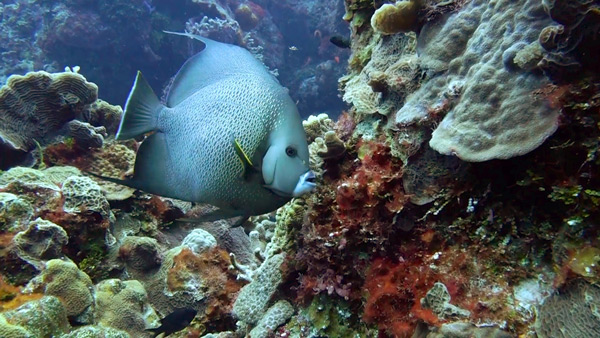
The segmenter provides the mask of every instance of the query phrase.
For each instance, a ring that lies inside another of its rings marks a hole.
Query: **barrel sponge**
[[[233,306],[233,312],[241,321],[251,325],[255,324],[260,320],[267,309],[268,302],[277,289],[282,280],[281,266],[285,258],[285,254],[281,253],[268,257],[257,270],[253,277],[253,281],[242,288]]]
[[[371,26],[375,31],[385,35],[389,35],[403,32],[407,32],[415,30],[418,22],[418,13],[420,9],[420,0],[402,0],[397,2],[394,4],[385,4],[375,11],[375,12],[371,18]]]
[[[249,336],[252,338],[265,338],[269,337],[269,333],[274,332],[279,326],[284,324],[294,313],[294,309],[292,305],[288,302],[284,300],[280,300],[270,307],[265,314],[260,320],[256,326],[251,331]]]
[[[150,327],[158,323],[159,319],[154,310],[149,304],[147,294],[145,288],[139,281],[135,280],[122,281],[118,279],[108,279],[97,284],[96,289],[96,323],[100,325],[125,331],[135,337],[142,337],[146,327]]]
[[[74,262],[57,259],[52,259],[46,263],[46,267],[40,276],[36,277],[33,283],[39,285],[44,294],[54,296],[60,299],[65,307],[69,317],[79,315],[93,306],[93,284],[89,276],[80,270]]]
[[[31,72],[23,76],[13,75],[8,78],[6,85],[0,88],[0,139],[9,144],[14,148],[27,151],[35,147],[35,141],[46,143],[68,122],[81,116],[86,106],[96,101],[98,89],[95,84],[87,82],[83,76],[75,72],[49,73],[41,71]]]
[[[535,329],[537,336],[541,338],[556,337],[556,333],[561,333],[561,337],[600,337],[600,314],[598,307],[600,303],[600,287],[581,280],[574,280],[566,285],[560,290],[545,299],[538,309],[535,324]]]
[[[541,31],[552,22],[538,0],[500,0],[492,2],[485,0],[471,0],[459,12],[449,13],[438,20],[425,24],[418,37],[419,66],[428,74],[420,88],[408,97],[404,105],[396,114],[395,122],[407,124],[410,119],[416,123],[421,119],[427,119],[438,112],[445,115],[433,133],[429,145],[435,150],[446,155],[454,155],[465,161],[478,162],[494,159],[506,159],[525,154],[540,146],[557,129],[559,110],[540,92],[552,83],[540,72],[530,70],[530,63],[525,69],[520,66],[518,55],[527,45],[535,44]]]

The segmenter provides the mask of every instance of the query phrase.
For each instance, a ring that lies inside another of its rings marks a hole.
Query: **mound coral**
[[[385,4],[375,11],[375,12],[371,18],[371,27],[377,32],[388,35],[416,30],[419,17],[418,15],[422,5],[423,0],[400,0],[393,4]]]
[[[95,323],[105,327],[109,327],[128,332],[133,337],[141,337],[145,335],[145,329],[156,325],[159,319],[153,308],[149,304],[146,292],[142,284],[135,280],[123,281],[116,279],[108,279],[101,282],[96,285],[95,290],[96,310]]]
[[[42,273],[31,282],[34,289],[42,291],[46,295],[51,295],[59,298],[64,305],[67,315],[72,318],[78,317],[79,321],[85,323],[90,323],[94,305],[93,290],[93,285],[91,279],[72,262],[54,259],[47,262],[45,269]]]

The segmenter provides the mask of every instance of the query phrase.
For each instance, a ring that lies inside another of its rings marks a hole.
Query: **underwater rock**
[[[42,270],[47,260],[59,258],[63,257],[62,250],[63,246],[67,244],[68,240],[68,236],[65,230],[61,227],[49,221],[38,218],[36,220],[29,223],[29,227],[24,231],[17,233],[13,239],[16,246],[19,257],[24,260],[35,266],[37,270]]]
[[[64,306],[68,317],[75,320],[80,323],[92,323],[94,305],[93,290],[93,284],[89,276],[80,270],[73,262],[54,259],[47,262],[45,268],[40,275],[32,280],[28,288],[41,291],[46,295],[51,295],[60,299]]]
[[[146,328],[156,326],[159,320],[158,316],[149,304],[148,297],[143,285],[139,281],[135,280],[122,281],[118,279],[108,279],[102,281],[95,286],[95,294],[96,308],[95,323],[105,327],[109,327],[128,332],[133,337],[140,337],[147,336]]]
[[[4,312],[0,316],[0,336],[4,338],[17,337],[59,337],[63,334],[69,331],[71,327],[67,318],[67,312],[61,301],[56,297],[50,296],[46,296],[38,300],[30,301],[16,309]],[[15,335],[19,333],[24,335]],[[22,328],[18,329],[13,326]]]

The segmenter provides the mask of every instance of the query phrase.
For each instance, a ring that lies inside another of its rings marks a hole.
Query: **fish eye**
[[[294,147],[290,146],[289,145],[286,149],[286,155],[290,157],[292,157],[296,156],[297,152],[297,151]]]

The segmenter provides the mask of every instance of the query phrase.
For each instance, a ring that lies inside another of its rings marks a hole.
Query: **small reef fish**
[[[173,312],[166,316],[161,320],[161,326],[154,328],[146,329],[146,331],[154,332],[154,337],[158,336],[162,333],[164,333],[163,338],[168,336],[173,333],[180,331],[187,327],[192,321],[195,317],[197,313],[197,310],[188,308],[180,308],[173,311]]]
[[[289,49],[291,51],[298,51],[298,47],[294,46],[290,46]]]
[[[336,46],[340,48],[346,48],[344,49],[350,48],[351,44],[351,42],[349,38],[346,38],[339,35],[335,35],[330,38],[330,42]]]
[[[107,179],[157,195],[216,206],[220,209],[195,221],[205,221],[242,216],[244,220],[250,216],[271,212],[295,197],[305,194],[314,188],[314,174],[309,168],[309,155],[306,137],[298,111],[288,92],[266,68],[245,49],[191,34],[167,32],[171,34],[182,35],[198,40],[203,46],[203,50],[185,62],[175,77],[166,99],[166,105],[162,104],[139,71],[127,101],[116,137],[120,141],[152,133],[143,140],[137,153],[133,177],[125,180]]]

